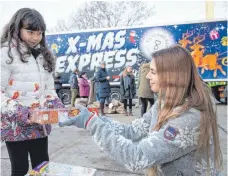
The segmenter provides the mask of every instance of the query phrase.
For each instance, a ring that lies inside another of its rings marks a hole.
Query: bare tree
[[[58,20],[56,26],[51,28],[49,28],[48,27],[47,32],[53,32],[66,31],[70,30],[69,24],[67,24],[67,22],[63,20]]]
[[[102,1],[92,1],[85,3],[83,7],[77,10],[72,16],[72,18],[70,28],[73,29],[88,29],[95,28],[118,27],[122,27],[135,25],[139,25],[143,24],[144,21],[153,15],[154,15],[154,9],[153,7],[149,7],[146,2],[138,1],[116,1],[112,2]]]

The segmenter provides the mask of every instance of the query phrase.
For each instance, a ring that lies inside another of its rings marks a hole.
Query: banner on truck
[[[106,61],[106,67],[112,74],[112,76],[119,76],[124,69],[126,64],[131,64],[136,71],[136,73],[142,63],[151,61],[151,54],[156,51],[170,46],[174,44],[179,44],[188,49],[193,57],[196,66],[202,78],[208,80],[223,79],[227,79],[227,21],[218,21],[214,22],[209,22],[189,24],[172,25],[135,28],[120,29],[100,31],[73,33],[47,35],[47,41],[49,47],[57,57],[56,66],[56,72],[61,73],[67,83],[69,77],[69,73],[77,67],[81,71],[87,71],[89,77],[93,76],[95,67],[98,66],[100,61]]]

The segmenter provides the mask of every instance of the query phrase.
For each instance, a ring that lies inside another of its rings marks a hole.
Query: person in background
[[[144,114],[142,118],[134,120],[131,124],[124,124],[119,122],[113,121],[106,117],[102,116],[99,117],[81,105],[76,107],[81,111],[78,115],[59,124],[60,127],[67,125],[73,125],[79,128],[83,128],[88,130],[95,142],[101,150],[131,171],[146,169],[146,176],[156,176],[160,175],[169,176],[220,176],[223,164],[222,161],[222,155],[220,147],[216,110],[213,106],[211,91],[204,85],[200,79],[198,71],[191,55],[186,49],[178,45],[173,46],[154,52],[151,57],[150,70],[146,77],[150,80],[151,91],[158,93],[158,98],[150,110]]]
[[[148,104],[148,100],[150,103],[150,109],[154,103],[154,94],[150,87],[149,79],[147,78],[146,77],[150,70],[150,63],[145,63],[141,65],[139,73],[139,77],[137,86],[138,92],[138,96],[140,97],[141,105],[142,103],[141,110],[141,117],[143,117],[143,114],[146,113]]]
[[[88,79],[86,75],[86,72],[81,72],[78,79],[79,89],[81,99],[82,98],[88,98],[89,96],[90,91],[90,87]]]
[[[132,100],[134,97],[136,93],[135,77],[133,73],[131,65],[127,65],[120,78],[120,88],[121,94],[123,98],[125,114],[125,116],[133,116],[132,111]],[[128,115],[127,108],[127,102],[129,99],[129,113]]]
[[[100,101],[99,92],[99,82],[96,78],[96,75],[99,70],[99,67],[95,67],[95,69],[94,76],[90,79],[94,84],[94,92],[96,99],[96,101]]]
[[[105,101],[106,99],[109,103],[110,91],[110,83],[109,85],[110,76],[108,74],[107,70],[105,66],[106,66],[106,64],[103,60],[101,63],[100,61],[100,68],[97,73],[96,76],[96,80],[99,81],[99,89],[98,89],[100,101],[100,106],[101,114],[104,115],[105,115],[104,111]]]
[[[54,57],[48,49],[45,37],[46,25],[42,16],[38,11],[28,8],[20,8],[13,16],[4,29],[1,36],[1,140],[5,141],[11,164],[11,176],[23,176],[27,174],[29,167],[29,158],[30,156],[32,168],[34,168],[44,161],[49,161],[48,146],[48,136],[51,131],[51,125],[42,125],[31,121],[31,111],[35,108],[43,108],[48,109],[49,107],[56,108],[64,108],[64,106],[58,97],[54,89],[54,82],[52,74],[55,66],[55,61]]]
[[[54,85],[56,92],[58,96],[61,100],[62,102],[63,100],[63,98],[60,91],[62,90],[62,79],[60,75],[60,73],[56,72],[54,74]]]
[[[78,75],[79,71],[76,67],[76,69],[74,69],[70,76],[69,82],[71,87],[71,107],[74,107],[75,105],[75,101],[79,94],[78,78]]]

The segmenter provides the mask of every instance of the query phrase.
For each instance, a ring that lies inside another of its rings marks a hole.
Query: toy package
[[[71,109],[63,108],[61,109],[32,109],[31,112],[31,121],[36,123],[43,124],[52,124],[62,122],[67,120],[72,117],[74,117],[81,112],[77,109],[73,108]],[[89,111],[94,112],[97,116],[98,114],[98,108],[88,108]]]
[[[76,116],[79,112],[79,110],[78,109],[74,109],[68,110],[70,109],[66,109],[62,108],[64,109],[35,109],[31,110],[31,121],[36,123],[45,124],[52,124],[62,122],[66,120],[70,117],[72,117]]]
[[[58,163],[50,162],[44,161],[46,162],[43,162],[35,168],[29,172],[28,173],[26,176],[95,176],[96,169],[91,168],[87,168],[78,166],[71,165]]]

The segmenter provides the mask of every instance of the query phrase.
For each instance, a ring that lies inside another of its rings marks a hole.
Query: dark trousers
[[[100,97],[100,103],[105,104],[105,101],[106,99],[109,104],[110,102],[109,101],[109,97]]]
[[[151,108],[154,103],[154,98],[140,98],[142,106],[141,107],[141,117],[143,117],[143,114],[146,113],[147,108],[148,104],[148,100],[150,102],[150,106]]]
[[[23,176],[27,174],[29,167],[28,154],[30,155],[32,166],[32,168],[34,168],[42,162],[45,161],[49,161],[48,150],[48,138],[46,137],[44,138],[37,139],[31,140],[22,141],[14,142],[6,142],[6,145],[8,152],[11,164],[11,176]]]
[[[63,97],[60,91],[63,89],[56,89],[56,92],[60,100],[63,101]]]
[[[127,100],[129,100],[129,109],[132,110],[132,99],[123,99],[124,107],[125,110],[127,110]]]

